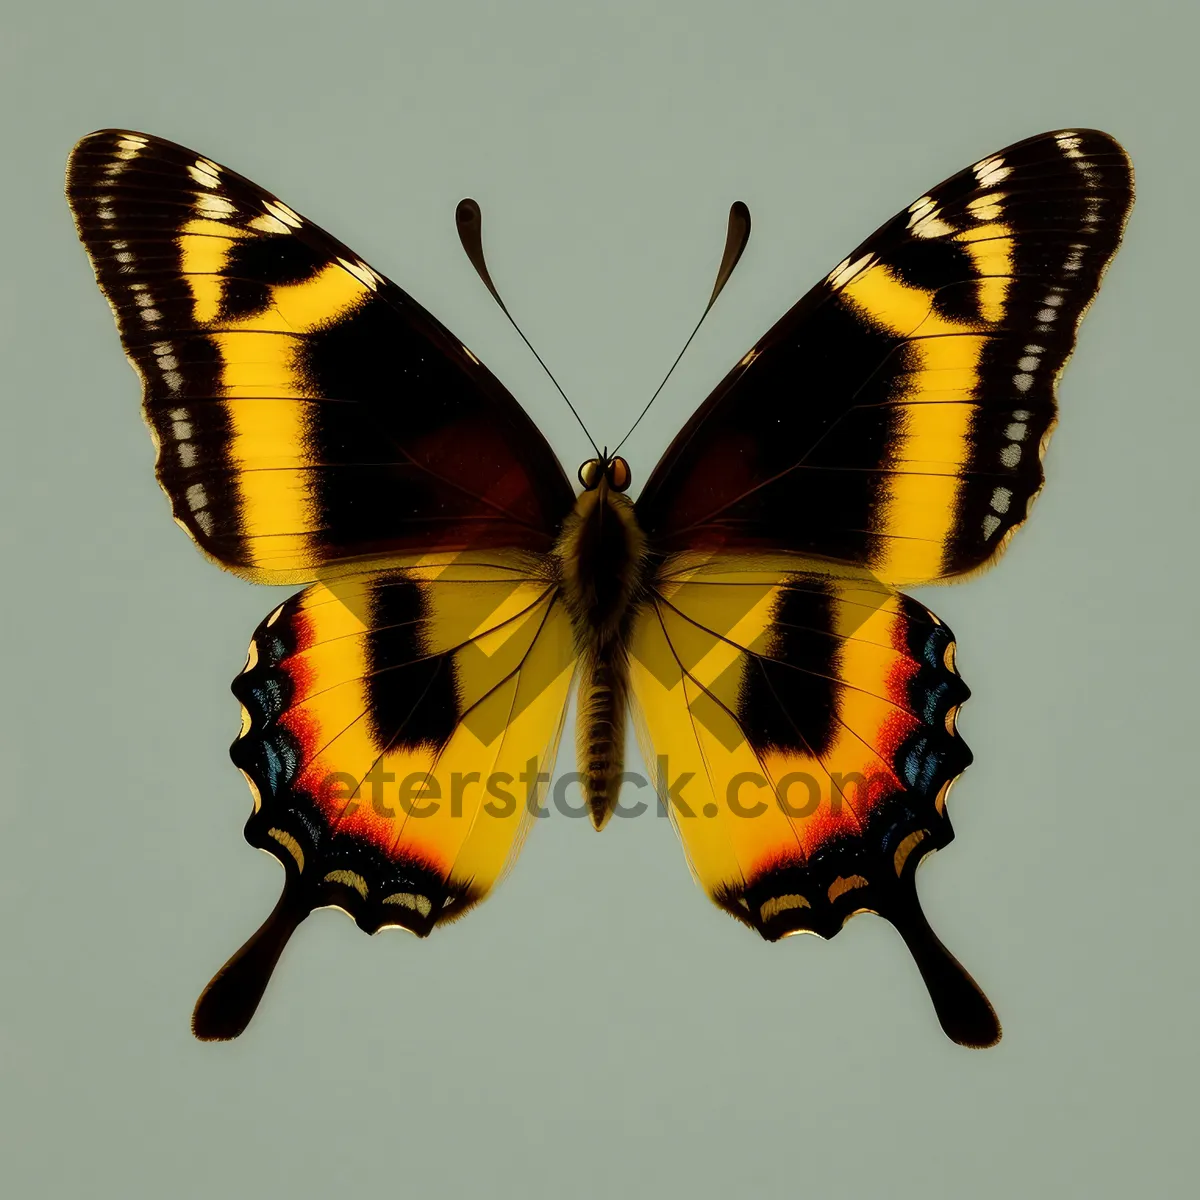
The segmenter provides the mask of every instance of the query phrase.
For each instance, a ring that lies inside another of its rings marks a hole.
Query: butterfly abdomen
[[[579,695],[577,723],[577,763],[583,792],[593,823],[598,830],[606,823],[616,803],[624,767],[625,728],[628,703],[628,670],[623,641],[610,645],[608,655],[590,660],[585,656]]]
[[[646,556],[646,539],[638,524],[631,501],[603,485],[580,495],[556,546],[563,596],[570,614],[581,661],[577,724],[577,764],[584,796],[594,825],[601,829],[614,808],[624,767],[624,748],[628,695],[627,634],[640,600]]]

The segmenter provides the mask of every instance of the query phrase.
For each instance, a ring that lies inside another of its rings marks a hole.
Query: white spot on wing
[[[1070,251],[1064,265],[1064,272],[1069,273],[1077,273],[1082,267],[1084,253],[1087,249],[1086,244],[1080,243],[1074,243],[1069,247]]]
[[[339,257],[336,262],[371,290],[376,290],[381,278],[374,270],[360,260],[349,260]]]
[[[955,228],[938,216],[938,210],[936,208],[910,228],[913,235],[925,239],[929,239],[951,235],[956,232]]]
[[[982,521],[982,527],[984,539],[986,540],[991,538],[1001,524],[1000,518],[990,514],[985,515]]]
[[[1011,443],[1004,447],[1000,455],[1000,460],[1003,465],[1008,468],[1014,468],[1019,464],[1021,457],[1021,446],[1014,443]]]
[[[195,197],[194,206],[197,212],[206,218],[223,219],[232,215],[236,212],[235,206],[229,201],[223,197],[206,193],[198,193]]]
[[[302,219],[284,203],[276,199],[264,201],[264,207],[268,214],[275,217],[284,224],[292,228],[300,228],[303,223]]]
[[[835,288],[842,288],[863,271],[869,268],[875,261],[874,255],[867,254],[852,262],[846,260],[828,276],[828,282]]]
[[[138,134],[119,138],[116,144],[116,158],[122,161],[117,170],[123,169],[125,165],[144,149],[149,142]]]
[[[1007,512],[1009,507],[1012,495],[1012,491],[1008,488],[1004,487],[996,487],[993,493],[991,501],[991,507],[997,512],[1003,514]]]
[[[978,184],[982,187],[989,187],[1001,182],[1011,174],[1011,169],[1005,165],[1002,156],[994,155],[974,165],[973,170]]]
[[[249,223],[250,227],[261,232],[273,234],[286,234],[290,232],[289,227],[276,217],[265,213],[252,219]]]
[[[987,222],[999,220],[1002,215],[1002,207],[1001,202],[1005,197],[1005,193],[990,193],[985,195],[975,197],[967,203],[967,208],[973,218],[980,222]]]
[[[220,182],[215,165],[210,163],[206,160],[200,159],[186,169],[194,181],[207,188],[214,189],[220,186]]]
[[[907,227],[916,237],[931,238],[951,234],[956,231],[938,216],[938,205],[931,196],[925,195],[908,207],[910,215]]]

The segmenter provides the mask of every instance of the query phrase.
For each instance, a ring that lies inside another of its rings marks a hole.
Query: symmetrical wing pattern
[[[800,931],[832,936],[856,911],[875,911],[894,923],[914,954],[948,1035],[966,1045],[992,1045],[1001,1030],[987,999],[924,922],[912,878],[920,861],[952,838],[945,796],[971,757],[954,724],[966,696],[948,627],[899,587],[961,578],[996,561],[1043,484],[1041,459],[1056,418],[1055,385],[1122,232],[1134,196],[1130,161],[1109,135],[1084,129],[1045,133],[981,160],[915,201],[847,257],[741,360],[678,435],[632,508],[620,494],[630,481],[624,459],[591,462],[580,502],[544,438],[509,393],[450,331],[350,250],[251,181],[183,147],[136,132],[104,130],[80,141],[69,162],[66,194],[143,391],[143,409],[158,448],[157,474],[178,522],[217,563],[259,583],[311,583],[261,623],[235,685],[243,726],[231,752],[255,796],[245,836],[284,864],[286,883],[276,910],[208,986],[193,1022],[201,1038],[236,1037],[250,1019],[288,937],[314,907],[341,906],[367,931],[398,925],[422,936],[477,904],[511,865],[546,791],[578,662],[589,681],[582,767],[619,778],[626,683],[631,684],[639,735],[698,881],[718,905],[771,941]],[[749,233],[749,213],[735,205],[715,299]],[[475,226],[467,251],[496,299]]]

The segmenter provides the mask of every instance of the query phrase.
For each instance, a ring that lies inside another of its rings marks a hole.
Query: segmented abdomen
[[[624,748],[627,705],[627,668],[622,651],[614,647],[606,654],[601,652],[589,663],[585,662],[580,688],[577,722],[577,763],[583,792],[594,825],[599,829],[606,823],[616,802],[624,767]]]

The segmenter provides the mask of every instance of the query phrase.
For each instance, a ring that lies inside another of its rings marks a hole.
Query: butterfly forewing
[[[996,558],[1042,484],[1041,456],[1056,418],[1055,383],[1075,341],[1078,325],[1119,242],[1134,191],[1128,158],[1112,137],[1092,130],[1067,130],[1031,138],[978,162],[918,199],[860,246],[794,307],[730,373],[669,448],[638,500],[638,516],[662,549],[755,547],[812,554],[860,565],[896,585],[943,580],[982,567]]]
[[[310,581],[331,568],[373,557],[487,545],[547,552],[573,499],[572,489],[544,438],[505,389],[451,333],[394,284],[283,202],[232,171],[171,142],[128,131],[102,131],[80,141],[69,162],[67,195],[101,287],[113,306],[126,352],[144,382],[144,410],[159,448],[157,472],[179,522],[211,557],[244,576],[269,583]]]

